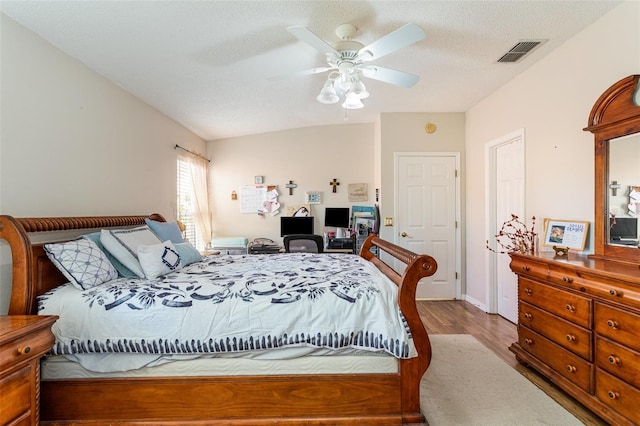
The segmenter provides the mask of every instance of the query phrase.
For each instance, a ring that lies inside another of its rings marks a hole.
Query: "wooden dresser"
[[[51,331],[51,326],[58,317],[50,316],[24,315],[13,315],[9,316],[0,316],[0,389],[0,425],[39,425],[40,363],[40,358],[50,349],[54,342],[54,337]]]
[[[510,267],[518,276],[518,341],[509,348],[520,362],[531,366],[611,424],[640,425],[640,269],[638,265],[612,262],[571,254],[567,257],[556,257],[552,252],[533,256],[513,253]]]

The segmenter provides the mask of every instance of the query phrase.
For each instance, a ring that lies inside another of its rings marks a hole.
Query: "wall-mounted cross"
[[[297,187],[297,184],[294,184],[292,180],[290,180],[288,184],[285,185],[285,187],[289,189],[289,195],[293,195],[293,189]]]
[[[332,182],[330,182],[330,185],[332,185],[332,192],[335,193],[337,192],[337,187],[340,183],[334,178]]]

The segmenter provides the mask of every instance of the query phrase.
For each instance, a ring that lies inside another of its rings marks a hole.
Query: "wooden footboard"
[[[360,255],[370,261],[398,286],[400,307],[409,325],[419,355],[415,358],[398,360],[399,371],[391,374],[344,374],[208,377],[178,377],[102,379],[43,380],[41,384],[41,419],[43,424],[91,423],[96,424],[128,423],[145,424],[264,424],[346,425],[359,424],[383,425],[424,423],[425,419],[420,408],[420,381],[431,361],[431,347],[427,333],[420,319],[415,302],[416,287],[421,278],[433,275],[437,268],[435,260],[427,255],[418,255],[372,235],[364,242]],[[113,216],[70,218],[40,218],[18,219],[8,216],[0,216],[0,238],[8,242],[12,252],[13,287],[9,314],[35,314],[37,296],[67,281],[44,255],[42,244],[31,243],[30,233],[143,225],[144,216]],[[401,275],[369,250],[376,247],[407,265]],[[164,220],[160,215],[153,215],[154,220]]]

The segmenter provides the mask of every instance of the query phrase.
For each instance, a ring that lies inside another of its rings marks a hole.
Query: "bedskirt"
[[[41,365],[42,380],[94,378],[157,377],[229,376],[256,375],[310,375],[333,374],[398,374],[398,361],[395,357],[385,354],[365,353],[340,355],[316,355],[284,359],[258,359],[243,357],[221,357],[174,361],[155,366],[126,371],[102,372],[91,371],[84,368],[78,363],[61,356],[49,356],[44,358]],[[126,357],[128,355],[114,355],[115,359],[120,356]]]

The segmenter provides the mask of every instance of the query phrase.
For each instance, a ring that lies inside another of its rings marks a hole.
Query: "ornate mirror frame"
[[[621,262],[640,264],[640,249],[636,247],[628,247],[608,244],[607,230],[609,215],[607,203],[609,164],[609,140],[633,134],[640,133],[640,106],[634,102],[634,96],[639,88],[640,75],[631,75],[619,81],[606,90],[595,103],[589,116],[588,126],[583,130],[593,132],[595,139],[595,202],[594,233],[594,253],[592,257]]]

